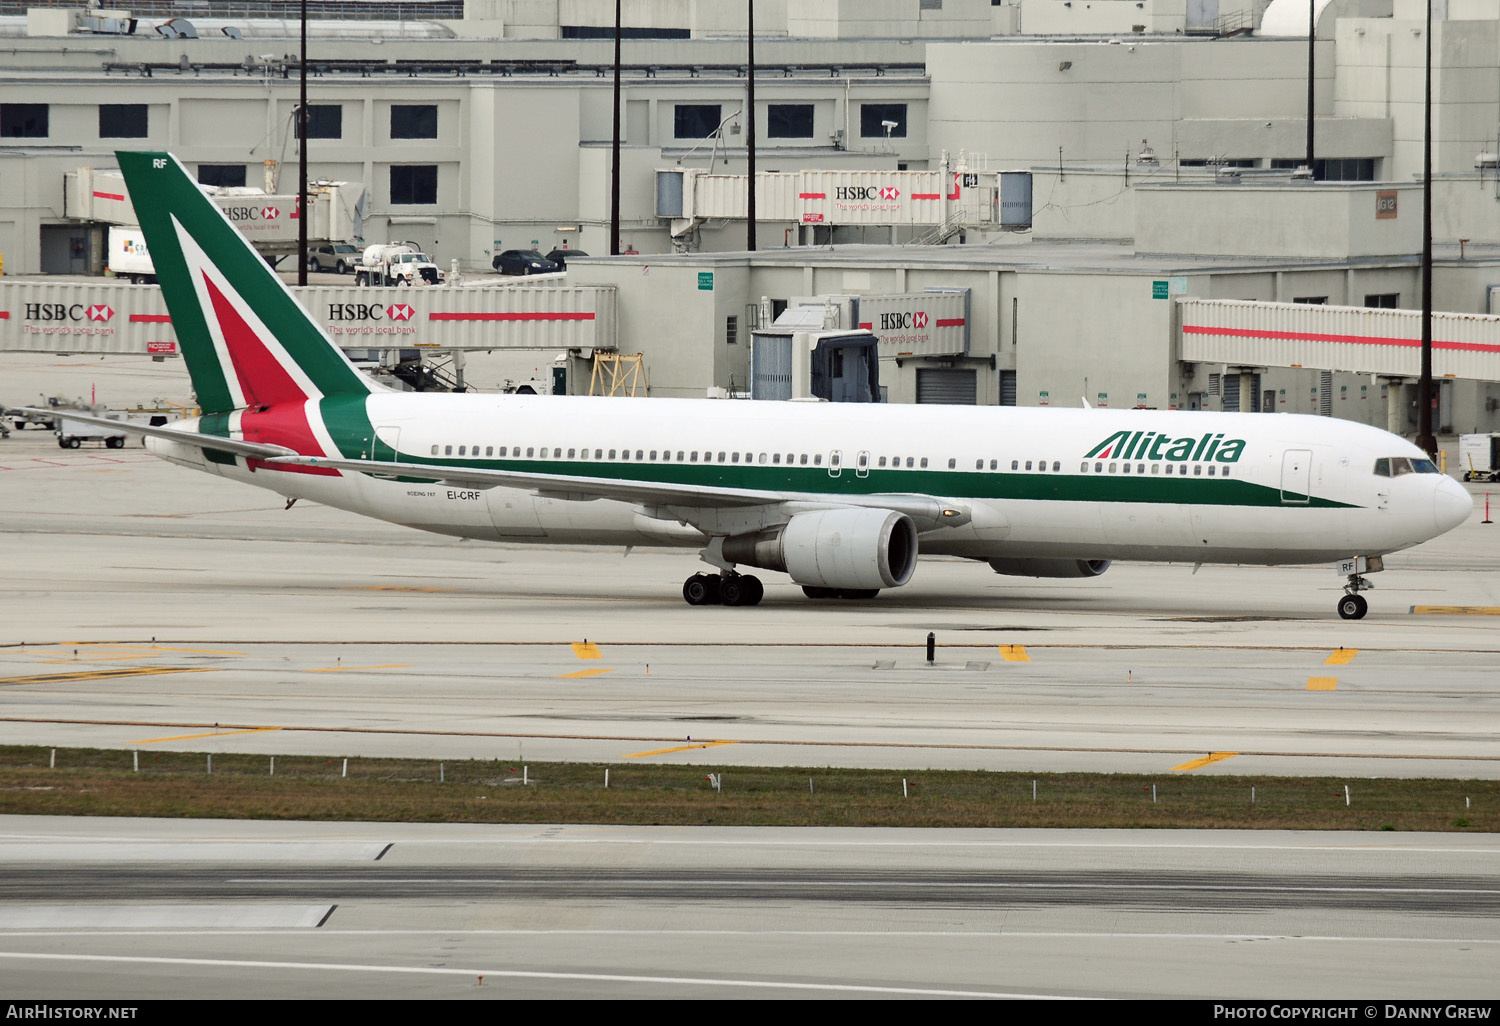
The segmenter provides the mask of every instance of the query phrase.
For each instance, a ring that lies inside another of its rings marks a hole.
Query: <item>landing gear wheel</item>
[[[1368,606],[1366,600],[1358,594],[1346,594],[1338,601],[1338,612],[1341,618],[1351,620],[1362,619],[1366,614]]]
[[[838,597],[847,600],[871,600],[877,597],[879,593],[879,589],[846,589],[838,592]]]
[[[756,577],[733,574],[721,578],[719,582],[719,592],[722,603],[727,606],[753,606],[759,603],[764,593],[763,585]]]
[[[807,598],[814,599],[823,599],[836,597],[835,592],[831,589],[822,587],[808,586],[803,586],[802,590]]]
[[[691,605],[699,606],[704,605],[718,604],[721,600],[720,595],[720,582],[718,577],[705,574],[695,574],[684,583],[682,591],[684,599]]]

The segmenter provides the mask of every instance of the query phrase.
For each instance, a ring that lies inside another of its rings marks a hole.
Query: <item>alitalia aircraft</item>
[[[1113,559],[1248,564],[1333,563],[1348,580],[1337,610],[1346,619],[1365,615],[1366,573],[1381,569],[1380,556],[1433,538],[1463,522],[1472,510],[1471,497],[1407,441],[1378,429],[1328,418],[1287,415],[405,393],[387,389],[359,373],[171,154],[122,152],[118,155],[204,415],[170,427],[135,427],[155,454],[182,466],[414,528],[469,538],[543,543],[677,546],[694,549],[718,572],[688,577],[682,593],[690,604],[755,605],[764,588],[740,566],[786,573],[810,598],[861,599],[910,582],[920,553],[968,557],[1008,575],[1087,578],[1105,572]]]

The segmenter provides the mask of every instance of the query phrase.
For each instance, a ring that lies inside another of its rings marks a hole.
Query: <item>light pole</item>
[[[620,254],[620,162],[621,132],[621,0],[615,0],[615,21],[613,87],[613,134],[612,151],[610,255]]]
[[[1431,193],[1432,163],[1432,0],[1427,0],[1425,35],[1424,130],[1422,279],[1423,305],[1421,323],[1421,375],[1419,381],[1419,408],[1417,446],[1436,460],[1437,449],[1432,420],[1432,216]]]
[[[307,69],[307,0],[301,0],[301,52],[299,61],[300,81],[300,101],[297,114],[299,149],[299,191],[297,204],[298,222],[298,284],[304,287],[307,283],[308,238],[307,227],[309,213],[307,199],[308,170],[307,166],[308,126]]]
[[[757,247],[756,232],[756,141],[754,26],[754,0],[747,0],[748,12],[748,50],[747,69],[748,91],[746,110],[747,116],[748,194],[747,201],[747,251],[755,251]]]

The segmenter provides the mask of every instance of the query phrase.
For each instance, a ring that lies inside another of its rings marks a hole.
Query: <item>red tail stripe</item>
[[[208,276],[204,273],[204,279],[233,369],[248,404],[302,403],[310,398]]]

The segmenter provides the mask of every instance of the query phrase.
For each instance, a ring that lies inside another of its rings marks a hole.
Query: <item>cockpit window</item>
[[[1412,473],[1427,474],[1436,474],[1441,472],[1431,460],[1423,459],[1411,459],[1402,457],[1376,459],[1373,472],[1375,476],[1388,477],[1397,477]]]

